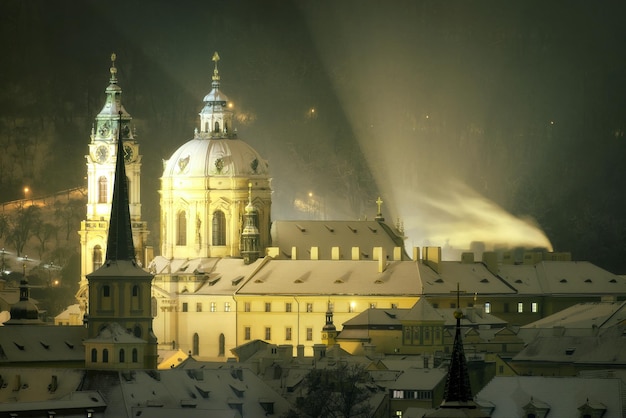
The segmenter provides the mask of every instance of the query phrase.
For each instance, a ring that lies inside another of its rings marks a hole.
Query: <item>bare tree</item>
[[[55,236],[58,230],[58,227],[54,225],[47,222],[43,222],[40,218],[35,224],[33,230],[33,234],[38,240],[40,244],[38,250],[39,258],[43,258],[42,257],[46,250],[46,244],[49,240]]]
[[[8,240],[15,246],[16,254],[19,258],[25,245],[32,235],[36,224],[40,221],[40,216],[41,216],[39,207],[33,205],[26,207],[23,204],[18,206],[13,216],[9,218],[9,223]]]
[[[65,203],[57,200],[54,205],[55,209],[55,218],[61,223],[61,227],[65,228],[66,236],[66,240],[69,240],[70,234],[73,231],[78,229],[74,223],[76,221],[80,220],[82,215],[84,214],[84,202],[80,200],[70,199]]]
[[[317,369],[311,370],[303,382],[306,395],[298,399],[296,406],[286,413],[283,418],[309,417],[314,418],[363,418],[372,416],[373,409],[368,400],[370,393],[364,385],[369,379],[369,375],[365,368],[359,365],[350,365],[342,361],[333,369]]]

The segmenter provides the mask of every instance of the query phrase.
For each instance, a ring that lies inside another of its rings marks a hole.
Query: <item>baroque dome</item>
[[[200,136],[197,137],[180,146],[164,164],[163,177],[220,177],[240,177],[269,176],[268,162],[261,157],[259,153],[244,141],[237,139],[208,138]]]

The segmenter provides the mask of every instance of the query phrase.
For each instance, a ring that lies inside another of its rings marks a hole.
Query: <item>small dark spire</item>
[[[106,257],[106,261],[110,261],[127,260],[134,261],[135,257],[130,216],[128,188],[128,183],[125,170],[123,143],[121,136],[121,129],[118,129],[115,178],[113,191]],[[119,112],[119,127],[122,127],[122,112]]]
[[[459,307],[454,313],[456,320],[456,330],[452,353],[444,393],[444,400],[442,406],[443,408],[447,404],[468,406],[467,403],[473,402],[467,365],[462,342],[460,322],[463,315]]]

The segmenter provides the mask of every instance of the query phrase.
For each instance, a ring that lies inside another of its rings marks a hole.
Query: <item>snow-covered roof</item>
[[[615,326],[604,330],[600,330],[595,334],[583,336],[573,335],[540,335],[527,344],[513,359],[514,362],[541,362],[587,364],[596,364],[617,365],[623,367],[626,363],[626,345],[625,330],[623,326]]]
[[[21,326],[0,326],[0,363],[20,363],[25,362],[35,364],[39,362],[43,363],[60,362],[84,362],[84,352],[83,341],[87,334],[86,328],[78,326],[25,325]]]
[[[525,416],[522,408],[533,399],[549,405],[549,416],[560,417],[575,417],[580,415],[578,408],[589,402],[595,404],[602,404],[607,408],[603,418],[622,418],[624,407],[620,380],[607,378],[557,377],[522,376],[496,376],[476,396],[477,402],[481,404],[485,401],[492,403],[494,407],[491,418],[521,418]]]
[[[544,294],[555,295],[572,294],[611,295],[616,293],[623,294],[626,290],[626,278],[607,271],[586,261],[542,261],[533,265],[515,265],[503,264],[499,266],[499,276],[506,281],[521,294]]]
[[[419,277],[416,270],[416,263],[411,261],[398,261],[388,262],[386,268],[383,272],[378,272],[378,262],[362,260],[358,261],[334,260],[303,260],[295,262],[290,260],[274,260],[270,259],[260,270],[248,278],[243,286],[235,292],[240,295],[265,294],[276,294],[349,295],[355,294],[366,295],[396,295],[401,288],[404,295],[421,295],[421,287]]]
[[[358,247],[360,251],[359,258],[374,260],[374,248],[383,247],[389,260],[393,259],[394,248],[401,247],[402,260],[410,260],[404,249],[404,244],[401,237],[394,232],[388,225],[377,221],[331,221],[299,220],[297,221],[273,221],[271,229],[272,245],[279,248],[278,259],[293,259],[292,248],[295,247],[297,252],[297,259],[306,260],[311,258],[311,247],[318,247],[318,258],[328,260],[332,258],[332,247],[339,247],[339,259],[352,260],[352,247]]]
[[[481,295],[494,294],[498,294],[503,295],[516,293],[515,289],[508,285],[503,281],[488,270],[484,264],[480,263],[466,263],[454,261],[444,261],[439,263],[439,272],[435,271],[425,263],[418,263],[420,276],[424,287],[424,294],[432,295],[437,294],[449,296],[452,292],[456,292],[458,284],[461,291],[470,294],[477,294]]]
[[[396,381],[388,386],[390,389],[407,390],[432,390],[444,380],[447,374],[444,369],[418,368],[406,368]]]
[[[591,330],[595,327],[603,327],[605,328],[616,325],[626,320],[626,301],[621,302],[589,302],[581,303],[571,306],[553,314],[526,325],[521,329],[539,329],[552,328],[556,326],[560,326],[568,328],[585,328]]]

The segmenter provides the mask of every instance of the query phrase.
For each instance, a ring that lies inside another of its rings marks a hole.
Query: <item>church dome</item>
[[[211,176],[242,177],[267,176],[269,172],[267,161],[261,157],[259,153],[244,141],[237,139],[226,139],[204,138],[198,136],[179,147],[164,165],[163,177],[207,177]]]

